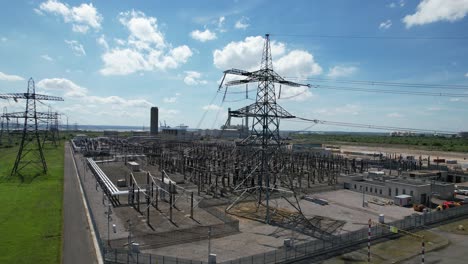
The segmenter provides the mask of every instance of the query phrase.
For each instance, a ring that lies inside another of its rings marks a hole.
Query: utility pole
[[[107,209],[107,213],[106,211],[107,217],[107,232],[108,246],[110,246],[110,220],[112,212],[111,209],[111,205],[109,201],[108,200]]]
[[[362,192],[362,207],[365,207],[365,192],[363,187]]]
[[[127,220],[129,232],[128,237],[128,244],[129,250],[131,250],[132,238],[132,223],[130,219],[128,220]]]
[[[209,260],[211,253],[211,226],[209,226],[208,235],[208,260]]]

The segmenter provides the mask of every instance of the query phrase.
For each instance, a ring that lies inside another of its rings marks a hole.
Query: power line
[[[453,93],[435,92],[428,92],[410,91],[400,90],[378,89],[368,88],[350,87],[340,86],[318,85],[312,85],[309,87],[318,89],[339,90],[345,91],[366,92],[382,93],[393,94],[416,95],[422,96],[426,96],[449,97],[468,97],[468,94]]]
[[[437,130],[410,128],[399,127],[385,126],[365,124],[353,123],[345,122],[329,121],[325,120],[311,119],[299,117],[295,118],[304,121],[311,122],[317,124],[321,124],[337,126],[341,126],[357,128],[363,128],[380,130],[395,131],[404,131],[424,133],[431,133],[452,134],[457,134],[458,132],[451,131]]]
[[[353,35],[333,35],[311,34],[271,34],[277,37],[289,37],[310,38],[314,38],[337,39],[363,39],[370,40],[368,39],[381,40],[468,40],[468,36],[387,36]]]
[[[446,97],[468,97],[468,94],[464,93],[429,92],[387,89],[367,88],[348,86],[340,86],[317,84],[315,85],[309,85],[309,88],[321,89],[336,90],[346,91],[363,92],[383,93],[390,94],[414,95],[423,96]],[[376,81],[358,81],[352,80],[348,81],[342,80],[337,80],[338,83],[351,84],[358,84],[374,86],[379,85],[379,86],[400,87],[427,89],[468,90],[468,86],[456,85],[423,84],[411,83],[396,83]],[[305,78],[286,77],[289,79],[316,81],[336,81],[331,79]],[[245,91],[218,91],[218,93],[229,94],[247,94],[254,90],[253,89]],[[279,99],[291,99],[301,95],[307,92],[307,89],[297,94],[286,97],[278,98]],[[234,102],[242,101],[243,99],[231,101]]]
[[[322,82],[329,82],[349,84],[356,84],[374,86],[379,86],[402,87],[412,88],[429,89],[439,89],[468,90],[468,85],[459,85],[437,84],[414,83],[396,82],[377,81],[359,80],[339,80],[328,78],[314,78],[310,77],[308,78],[288,77],[284,77],[287,79],[292,79],[309,81]]]

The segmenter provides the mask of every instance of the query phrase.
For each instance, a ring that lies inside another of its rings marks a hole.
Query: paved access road
[[[90,232],[85,209],[80,189],[80,185],[76,173],[76,169],[73,162],[73,157],[70,151],[70,146],[66,142],[65,151],[64,178],[63,216],[63,237],[62,260],[62,264],[87,263],[97,263],[96,256]]]

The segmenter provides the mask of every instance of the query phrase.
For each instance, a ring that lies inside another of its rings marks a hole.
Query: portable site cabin
[[[137,162],[131,161],[127,163],[130,168],[132,172],[136,172],[140,171],[140,166]]]
[[[412,204],[412,196],[404,194],[403,195],[399,195],[394,197],[394,204],[404,207],[409,206]]]

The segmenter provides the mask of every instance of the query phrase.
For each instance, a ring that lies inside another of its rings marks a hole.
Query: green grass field
[[[64,161],[64,147],[63,143],[56,148],[46,145],[45,154],[49,170],[47,175],[35,175],[35,173],[25,173],[23,182],[17,177],[9,177],[17,153],[18,147],[6,148],[0,148],[0,249],[0,263],[61,263],[62,213]]]
[[[430,136],[395,137],[380,135],[345,134],[311,134],[309,135],[294,135],[293,138],[297,143],[333,143],[338,144],[363,145],[377,145],[384,146],[397,145],[406,146],[412,148],[442,151],[468,152],[468,139],[464,138],[449,138]]]

